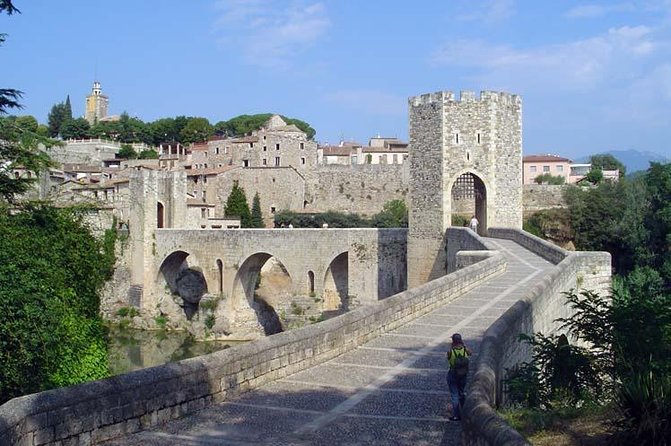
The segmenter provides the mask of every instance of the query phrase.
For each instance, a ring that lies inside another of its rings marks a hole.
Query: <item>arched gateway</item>
[[[446,91],[409,98],[410,135],[410,210],[408,244],[408,287],[414,287],[445,274],[447,270],[446,260],[445,231],[452,223],[452,213],[464,214],[469,220],[474,214],[479,222],[478,233],[485,236],[489,227],[522,227],[522,149],[521,97],[506,93],[483,91],[479,98],[472,92],[462,92],[458,101],[452,92]]]

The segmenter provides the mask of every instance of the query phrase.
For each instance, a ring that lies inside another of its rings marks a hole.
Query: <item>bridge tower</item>
[[[489,227],[522,227],[522,102],[519,96],[501,92],[482,91],[479,98],[472,92],[462,91],[459,100],[448,90],[409,98],[410,194],[408,248],[408,287],[414,287],[446,274],[446,257],[445,234],[459,203],[470,200],[472,204],[468,211],[479,219],[478,233],[485,236]]]

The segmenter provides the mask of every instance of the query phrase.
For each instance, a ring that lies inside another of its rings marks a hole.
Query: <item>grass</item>
[[[507,411],[502,413],[503,417],[529,441],[533,446],[591,446],[604,445],[612,443],[611,419],[612,414],[608,408],[590,406],[581,408],[565,407],[550,411],[542,411],[530,409],[520,409]]]

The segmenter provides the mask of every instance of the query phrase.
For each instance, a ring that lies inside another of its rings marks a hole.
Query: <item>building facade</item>
[[[85,115],[85,119],[92,125],[96,122],[106,117],[108,112],[108,104],[109,100],[108,97],[102,94],[101,85],[99,81],[94,81],[91,94],[86,97]]]

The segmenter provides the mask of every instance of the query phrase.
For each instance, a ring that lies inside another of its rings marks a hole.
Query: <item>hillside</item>
[[[635,173],[633,172],[647,170],[651,161],[654,162],[666,163],[671,162],[671,159],[665,157],[657,153],[647,151],[629,150],[612,150],[602,153],[610,154],[622,162],[625,166],[628,174]],[[587,156],[575,161],[577,163],[584,163],[589,162],[589,156]]]

